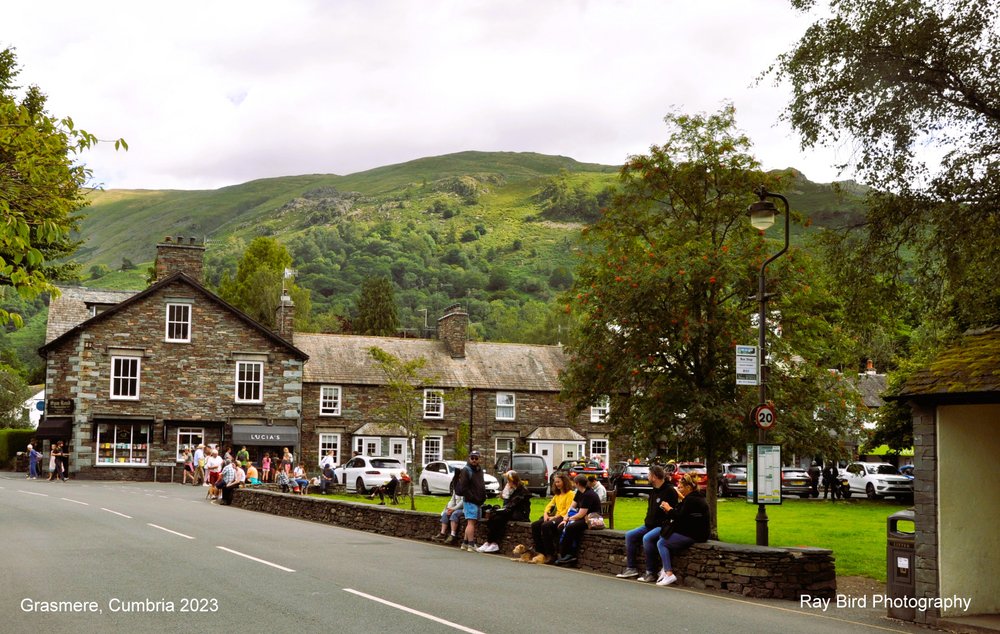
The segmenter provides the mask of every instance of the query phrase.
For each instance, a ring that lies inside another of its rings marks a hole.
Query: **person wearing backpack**
[[[484,473],[480,465],[481,457],[479,452],[474,450],[470,453],[467,464],[463,467],[455,489],[456,493],[462,495],[464,499],[464,513],[466,520],[466,525],[464,539],[460,548],[469,552],[476,552],[477,547],[475,533],[482,506],[486,499],[486,493]]]

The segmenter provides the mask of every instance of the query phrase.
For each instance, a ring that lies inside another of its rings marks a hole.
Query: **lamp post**
[[[760,231],[764,231],[773,225],[778,208],[767,198],[775,198],[783,201],[785,221],[784,232],[784,245],[782,249],[763,262],[759,272],[757,297],[759,302],[758,339],[760,360],[759,365],[759,404],[766,404],[766,391],[769,369],[766,363],[766,306],[768,297],[766,291],[766,266],[788,251],[789,243],[790,220],[789,204],[786,198],[779,194],[769,192],[762,186],[755,191],[760,200],[751,204],[747,212],[752,226]],[[756,517],[756,544],[762,546],[767,546],[769,541],[766,505],[761,503],[758,507],[758,513]],[[763,444],[766,440],[766,429],[758,428],[758,443]]]

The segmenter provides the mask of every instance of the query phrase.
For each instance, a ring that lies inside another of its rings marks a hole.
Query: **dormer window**
[[[181,342],[186,343],[191,341],[191,306],[188,304],[176,304],[168,303],[166,306],[166,327],[165,340],[168,342]]]

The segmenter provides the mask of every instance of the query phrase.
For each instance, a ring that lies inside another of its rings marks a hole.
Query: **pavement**
[[[26,480],[16,473],[0,473],[0,538],[8,543],[5,580],[0,586],[0,632],[129,632],[146,629],[164,632],[251,627],[256,631],[281,632],[512,632],[644,632],[654,630],[701,632],[927,632],[924,628],[886,618],[884,611],[861,605],[810,605],[787,601],[745,599],[729,594],[678,587],[662,588],[578,570],[514,563],[507,556],[469,553],[450,547],[389,537],[217,505],[205,500],[207,488],[172,484]]]

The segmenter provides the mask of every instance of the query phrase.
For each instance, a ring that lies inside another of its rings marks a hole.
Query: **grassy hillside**
[[[317,330],[335,330],[350,316],[364,277],[385,275],[394,281],[402,326],[417,335],[426,322],[431,328],[445,306],[461,300],[470,312],[472,336],[488,340],[551,343],[565,339],[566,317],[555,308],[555,298],[571,284],[575,265],[574,251],[581,228],[595,217],[617,179],[617,166],[580,163],[569,158],[528,153],[465,152],[407,162],[349,175],[308,175],[263,179],[210,191],[112,190],[94,193],[81,226],[82,248],[76,253],[85,286],[142,289],[157,243],[167,235],[207,238],[206,279],[215,286],[225,271],[232,271],[247,242],[260,235],[274,236],[290,247],[300,286],[310,289],[315,320],[302,326]],[[811,218],[816,225],[829,226],[851,221],[860,211],[860,190],[849,183],[839,186],[812,183],[794,169],[787,169],[783,188],[800,220]],[[12,342],[0,340],[0,350],[29,350],[41,344],[43,330],[35,326]],[[799,243],[811,229],[796,223],[792,240]],[[91,268],[104,266],[112,272],[94,279]],[[121,271],[123,257],[137,266]],[[771,231],[780,235],[780,221]]]

